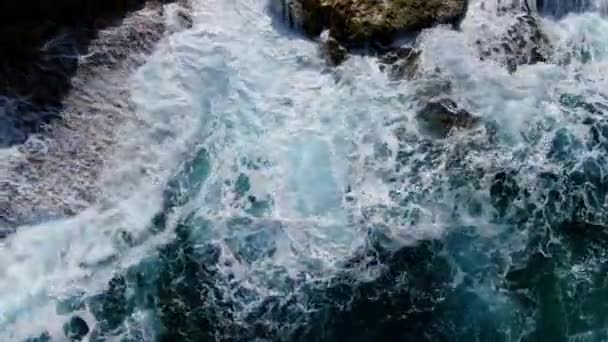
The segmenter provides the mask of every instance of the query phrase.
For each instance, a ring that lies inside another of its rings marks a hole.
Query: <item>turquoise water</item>
[[[139,118],[121,128],[122,140],[102,172],[103,193],[99,204],[72,218],[21,228],[0,246],[0,306],[1,340],[65,340],[66,334],[86,335],[89,341],[327,340],[476,341],[608,341],[608,236],[606,163],[608,124],[603,116],[608,107],[607,19],[594,9],[540,21],[554,45],[555,56],[550,62],[521,67],[512,74],[496,63],[478,60],[473,43],[507,26],[509,18],[495,15],[488,4],[472,0],[460,32],[443,26],[424,31],[420,37],[422,78],[414,81],[393,81],[379,70],[375,56],[353,55],[340,68],[328,69],[318,52],[318,45],[284,26],[262,0],[207,0],[194,3],[194,28],[167,37],[145,64],[131,77],[132,100]],[[482,119],[479,127],[439,139],[420,133],[414,116],[430,97],[442,95],[451,98]]]

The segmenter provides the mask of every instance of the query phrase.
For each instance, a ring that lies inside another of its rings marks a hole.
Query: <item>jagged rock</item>
[[[480,54],[480,60],[492,60],[505,66],[510,72],[514,72],[518,66],[545,62],[550,58],[551,52],[551,44],[547,35],[543,33],[539,18],[535,11],[528,6],[528,2],[513,1],[506,4],[499,3],[496,15],[500,17],[500,22],[509,22],[509,24],[496,30],[493,35],[484,35],[475,41]],[[482,31],[487,28],[482,27],[478,27]]]
[[[330,0],[274,0],[271,4],[272,9],[283,16],[291,26],[299,28],[309,36],[315,38],[325,30],[329,30],[329,35],[346,48],[360,47],[370,43],[389,44],[397,33],[415,31],[441,23],[454,23],[462,17],[466,10],[466,0]]]
[[[323,0],[322,4],[329,8],[328,27],[335,38],[344,43],[358,45],[372,41],[387,42],[398,32],[419,30],[440,23],[452,23],[458,20],[464,13],[466,9],[465,0],[387,0],[383,1],[377,0],[366,1],[360,0]]]
[[[410,80],[415,78],[419,71],[419,62],[421,51],[412,47],[401,47],[385,53],[379,57],[380,69],[386,71],[391,79],[406,79]]]
[[[480,119],[467,111],[458,107],[456,103],[449,99],[439,99],[437,100],[432,100],[421,110],[417,113],[416,117],[423,131],[433,136],[440,138],[448,136],[452,130],[462,128],[471,128],[475,126],[479,123]]]
[[[329,37],[327,40],[322,43],[321,49],[323,54],[329,65],[336,66],[342,63],[347,57],[347,49],[342,45],[333,37]]]

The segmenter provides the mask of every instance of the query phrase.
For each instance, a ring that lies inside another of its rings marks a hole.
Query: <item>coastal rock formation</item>
[[[415,48],[406,46],[388,51],[379,57],[380,69],[387,72],[389,77],[392,79],[406,79],[410,80],[415,78],[419,73],[419,62],[421,51]]]
[[[467,31],[477,33],[472,43],[478,51],[481,60],[491,61],[501,64],[511,72],[517,71],[518,66],[545,62],[551,58],[552,50],[550,39],[543,31],[541,18],[536,10],[535,4],[531,1],[520,1],[516,0],[506,1],[483,0],[476,4],[477,7],[472,16],[495,16],[494,22],[479,22],[475,20],[471,20],[473,27],[469,27]]]
[[[466,11],[466,0],[460,0],[355,0],[273,0],[271,8],[285,18],[291,26],[299,28],[311,38],[315,38],[325,30],[329,31],[330,42],[334,45],[339,44],[349,49],[371,45],[387,45],[400,33],[409,33],[438,24],[453,24],[460,20]]]
[[[330,31],[332,36],[347,45],[358,45],[370,42],[388,43],[397,33],[414,31],[442,23],[454,23],[463,15],[466,9],[465,0],[390,0],[386,1],[338,0],[321,1],[321,6],[326,6],[328,15],[326,26]]]
[[[508,70],[512,72],[516,70],[519,65],[533,64],[546,62],[550,54],[550,43],[548,38],[542,31],[537,17],[528,13],[523,13],[514,16],[514,21],[498,39],[484,42],[477,40],[476,43],[480,51],[482,61],[488,59],[496,61],[506,66]]]
[[[434,137],[443,138],[449,135],[454,129],[467,128],[471,128],[475,126],[479,123],[479,118],[473,115],[467,111],[461,108],[453,101],[449,99],[436,99],[428,102],[424,108],[417,113],[416,117],[421,128],[424,132]]]

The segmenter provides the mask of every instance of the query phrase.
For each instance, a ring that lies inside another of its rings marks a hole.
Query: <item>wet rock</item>
[[[410,80],[415,78],[418,74],[419,70],[419,63],[421,52],[420,50],[412,47],[401,47],[388,52],[379,57],[380,69],[387,72],[387,73],[391,79],[406,79]]]
[[[422,110],[417,113],[416,117],[422,130],[431,135],[440,138],[446,137],[455,129],[465,129],[474,127],[479,123],[480,119],[467,111],[458,107],[456,103],[449,99],[441,99],[437,100],[431,100]]]
[[[537,16],[529,13],[515,11],[504,14],[513,16],[513,23],[507,27],[505,31],[501,33],[496,37],[492,37],[484,40],[480,39],[476,41],[480,54],[481,60],[493,60],[505,66],[510,72],[514,72],[519,65],[533,64],[545,62],[550,57],[551,45],[547,36],[543,33]]]
[[[383,1],[375,0],[371,1],[351,0],[275,0],[270,4],[273,11],[280,14],[292,27],[299,28],[310,37],[315,38],[325,30],[329,30],[329,36],[335,40],[328,40],[329,61],[333,64],[344,59],[345,51],[341,46],[347,49],[365,47],[370,44],[375,45],[388,45],[398,33],[409,33],[438,24],[447,23],[455,23],[461,19],[466,10],[466,0],[389,0]]]
[[[88,325],[85,320],[78,316],[74,316],[63,327],[65,335],[72,341],[80,341],[89,333],[90,329]]]
[[[332,66],[336,66],[342,63],[347,57],[347,52],[346,48],[342,45],[333,37],[329,37],[326,41],[322,43],[321,50],[328,64]]]
[[[337,0],[319,1],[329,8],[329,13],[327,26],[335,37],[340,41],[349,44],[359,45],[370,42],[387,42],[397,33],[417,30],[441,23],[450,23],[459,19],[466,11],[465,0],[391,0],[383,1]]]

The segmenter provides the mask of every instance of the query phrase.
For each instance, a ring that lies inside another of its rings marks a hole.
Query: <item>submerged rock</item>
[[[490,0],[481,2],[482,11],[487,15],[496,16],[495,24],[484,22],[471,29],[479,33],[474,42],[479,52],[480,60],[490,60],[505,66],[510,72],[514,72],[520,65],[534,64],[545,62],[551,57],[552,47],[549,38],[543,31],[541,20],[534,8],[529,6],[527,2],[509,1],[505,4],[500,1],[494,10],[490,4],[494,1]]]
[[[423,131],[433,136],[441,138],[448,136],[452,130],[462,128],[471,128],[475,126],[479,123],[480,119],[463,109],[459,108],[455,102],[449,99],[440,99],[438,100],[431,100],[422,110],[417,113],[416,117]]]
[[[389,51],[379,57],[380,69],[387,72],[390,78],[395,79],[406,79],[410,80],[415,78],[419,71],[419,63],[421,52],[419,49],[408,47],[402,47]]]

